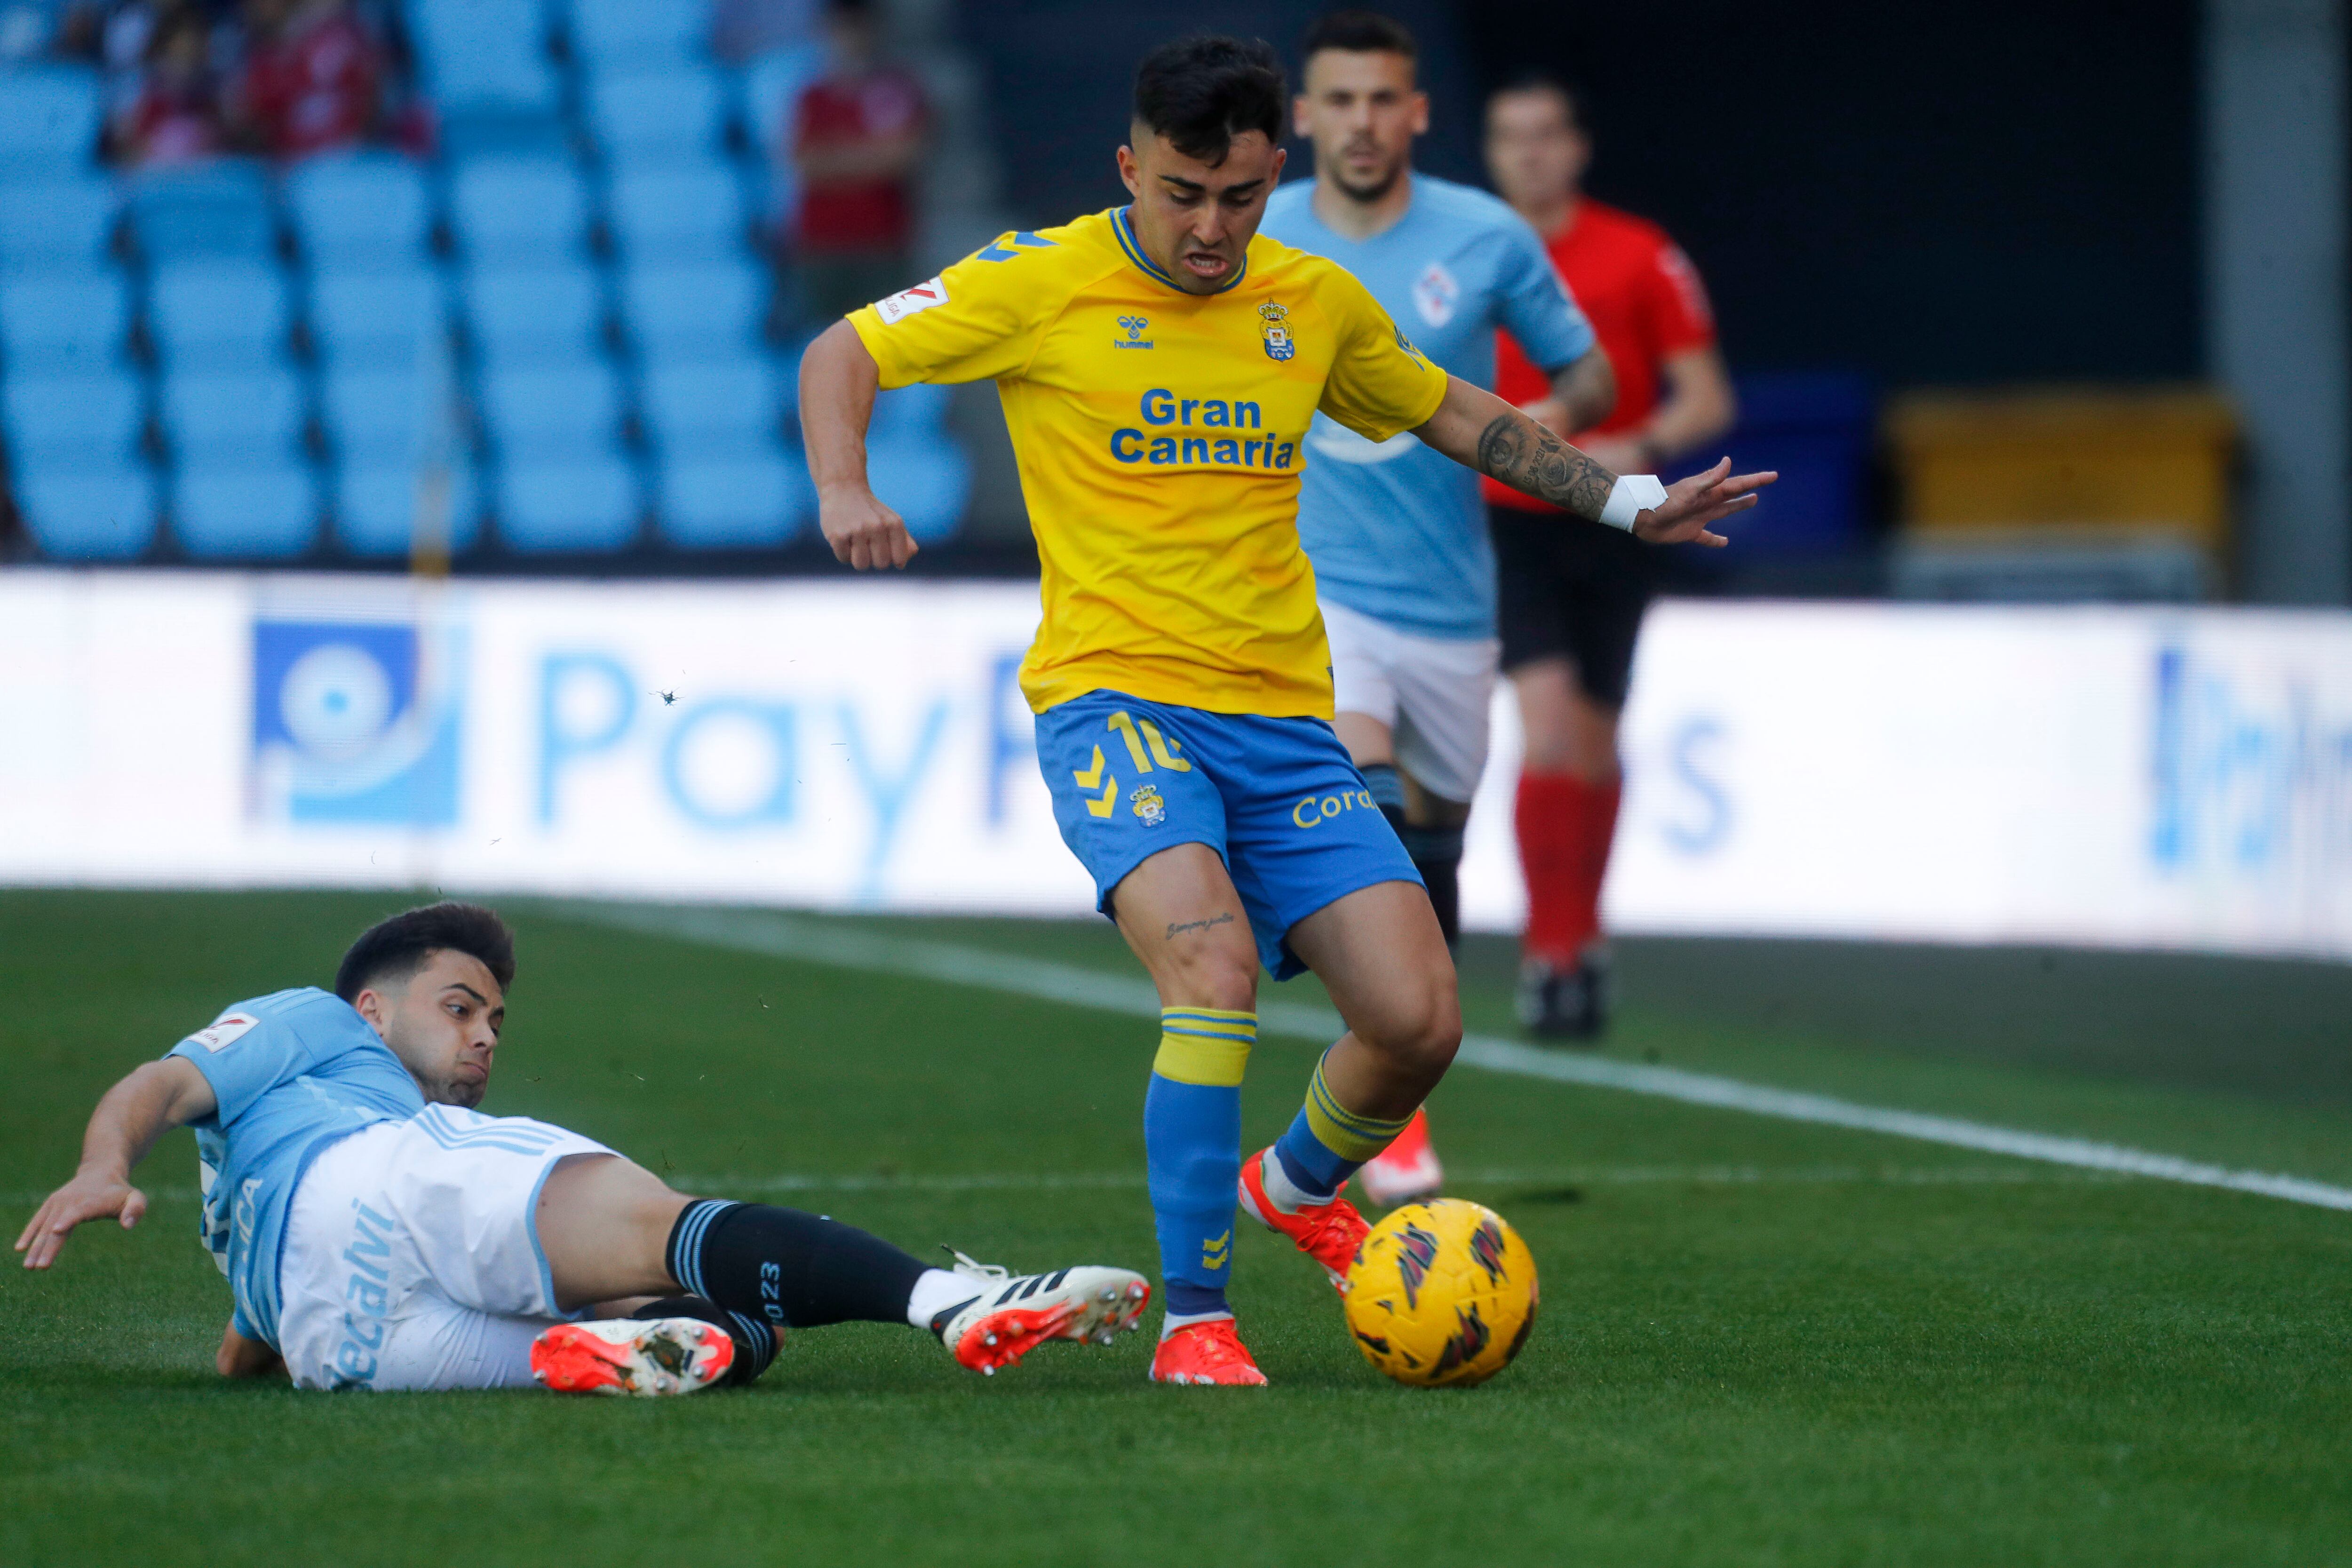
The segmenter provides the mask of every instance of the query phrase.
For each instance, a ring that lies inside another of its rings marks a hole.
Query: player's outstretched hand
[[[105,1217],[118,1217],[123,1229],[132,1228],[149,1206],[146,1195],[118,1174],[80,1170],[72,1180],[49,1195],[15,1244],[16,1250],[26,1254],[24,1268],[45,1270],[58,1255],[71,1229],[83,1223]]]
[[[1633,531],[1644,542],[1657,545],[1694,542],[1711,547],[1724,547],[1727,539],[1710,531],[1707,524],[1758,504],[1756,491],[1778,479],[1776,470],[1731,477],[1727,456],[1708,470],[1686,478],[1669,487],[1665,502],[1658,509],[1643,510],[1637,515]]]
[[[899,514],[880,501],[868,488],[843,486],[820,493],[820,527],[837,559],[858,570],[903,567],[919,550]]]

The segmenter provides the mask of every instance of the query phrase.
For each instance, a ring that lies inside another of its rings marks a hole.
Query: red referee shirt
[[[1640,427],[1659,402],[1663,362],[1674,355],[1715,342],[1714,323],[1702,282],[1690,259],[1657,225],[1588,198],[1579,198],[1567,226],[1546,240],[1554,265],[1587,317],[1615,370],[1619,397],[1611,414],[1586,434],[1612,435]],[[1507,331],[1498,331],[1496,393],[1518,405],[1548,396],[1550,380],[1528,360]],[[1482,481],[1486,499],[1499,504],[1538,512],[1558,510],[1488,478]]]

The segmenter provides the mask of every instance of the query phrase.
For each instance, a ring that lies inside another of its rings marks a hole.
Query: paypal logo
[[[2161,646],[2154,659],[2147,848],[2155,866],[2164,874],[2215,873],[2254,878],[2318,875],[2322,879],[2352,877],[2352,711],[2324,712],[2309,685],[2288,673],[2274,683],[2249,680],[2243,673],[2199,658],[2183,641]]]
[[[675,705],[646,702],[647,684],[622,654],[591,647],[547,651],[538,662],[533,815],[551,832],[565,827],[585,774],[614,765],[650,770],[660,802],[699,832],[725,837],[799,828],[811,823],[807,782],[813,765],[841,766],[866,814],[866,829],[858,878],[860,897],[880,898],[885,872],[920,792],[947,773],[948,739],[954,718],[973,705],[944,691],[883,713],[856,700],[796,693],[728,689],[679,698]],[[1020,655],[1005,654],[989,664],[982,710],[984,780],[958,770],[958,782],[981,785],[990,828],[1005,825],[1008,776],[1035,768],[1034,742],[1016,685]]]

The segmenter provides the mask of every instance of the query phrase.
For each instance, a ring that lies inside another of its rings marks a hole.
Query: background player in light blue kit
[[[1308,437],[1298,523],[1314,567],[1332,658],[1338,731],[1423,877],[1449,942],[1458,938],[1458,868],[1468,807],[1486,763],[1491,699],[1498,669],[1495,561],[1475,475],[1406,436],[1376,446],[1318,414]],[[1316,179],[1280,187],[1268,203],[1264,233],[1340,262],[1358,277],[1427,357],[1467,382],[1493,385],[1496,329],[1506,329],[1549,374],[1571,421],[1597,422],[1615,400],[1613,371],[1528,223],[1494,195],[1411,170],[1412,141],[1428,128],[1428,98],[1415,87],[1416,43],[1398,22],[1367,12],[1341,12],[1321,18],[1302,41],[1304,89],[1293,106],[1297,130],[1315,145]],[[1421,1117],[1361,1176],[1370,1195],[1384,1204],[1434,1190],[1441,1176]]]

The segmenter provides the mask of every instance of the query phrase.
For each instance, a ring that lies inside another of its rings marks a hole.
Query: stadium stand
[[[341,150],[282,164],[236,156],[113,172],[100,162],[105,97],[91,70],[47,63],[0,65],[0,472],[36,556],[59,560],[373,561],[405,552],[421,494],[445,493],[453,550],[588,557],[624,550],[642,567],[675,552],[772,549],[806,537],[815,507],[793,416],[799,347],[789,289],[777,300],[766,246],[789,184],[769,163],[772,137],[817,64],[805,37],[719,63],[709,54],[709,0],[404,0],[416,85],[442,130],[437,151]],[[971,494],[971,461],[947,426],[944,395],[886,397],[873,455],[878,482],[929,542],[956,532]]]

